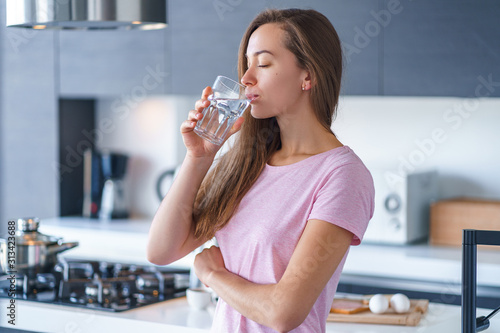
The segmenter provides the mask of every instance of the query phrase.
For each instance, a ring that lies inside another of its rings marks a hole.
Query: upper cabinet
[[[238,79],[237,66],[238,51],[241,38],[249,23],[261,9],[266,7],[266,1],[258,0],[254,1],[232,0],[198,1],[194,3],[177,0],[169,1],[169,29],[171,29],[171,47],[170,51],[172,64],[172,87],[171,92],[175,94],[201,94],[202,89],[212,84],[218,75],[223,75],[234,79]]]
[[[378,2],[374,1],[321,1],[312,1],[310,5],[297,1],[297,5],[303,8],[312,8],[317,10],[324,14],[332,23],[338,34],[342,44],[343,52],[343,63],[344,67],[341,93],[348,95],[376,95],[380,93],[379,83],[380,79],[381,45],[381,36],[383,32],[383,28],[379,22],[375,19],[374,14],[378,12],[379,8]]]
[[[400,95],[423,96],[500,97],[500,2],[495,0],[467,1],[441,0],[443,1],[401,1],[401,10],[385,28],[383,54],[383,59],[381,69],[383,86],[382,90],[384,95]],[[386,5],[394,0],[384,1]]]
[[[288,7],[313,8],[325,14],[334,25],[343,44],[344,56],[344,75],[342,93],[346,95],[460,96],[465,97],[500,96],[500,24],[497,15],[500,11],[500,2],[493,0],[474,1],[468,0],[457,2],[453,0],[432,1],[428,0],[415,1],[385,0],[374,1],[268,0],[245,1],[241,0],[190,1],[170,0],[168,4],[168,26],[165,30],[149,31],[60,31],[56,43],[59,53],[59,83],[61,95],[94,96],[106,95],[175,94],[199,94],[204,87],[212,84],[217,74],[237,78],[237,55],[241,38],[248,24],[264,8],[283,8]]]
[[[171,92],[177,94],[198,94],[206,86],[212,84],[217,74],[237,78],[237,57],[240,41],[248,25],[259,12],[266,8],[287,8],[291,7],[314,8],[325,14],[334,24],[342,41],[355,45],[357,38],[357,27],[363,28],[367,21],[372,19],[370,12],[377,9],[377,3],[367,2],[362,3],[342,1],[306,1],[292,0],[286,1],[270,0],[264,1],[220,0],[199,2],[195,5],[187,5],[184,1],[169,1],[171,38],[172,84]],[[346,59],[346,67],[342,92],[349,94],[377,94],[379,90],[379,42],[377,37],[363,44]]]
[[[166,94],[170,79],[168,74],[169,56],[167,49],[169,35],[167,30],[163,30],[141,31],[136,30],[124,31],[60,31],[57,46],[59,53],[59,77],[60,95],[65,96],[89,96],[124,95],[130,98],[142,98],[147,94]]]

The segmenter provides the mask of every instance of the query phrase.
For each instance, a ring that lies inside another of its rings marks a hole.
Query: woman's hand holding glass
[[[188,115],[188,119],[181,124],[181,135],[182,133],[184,143],[190,156],[196,158],[203,158],[208,157],[213,159],[222,145],[216,145],[202,138],[193,131],[197,122],[202,119],[203,116],[202,111],[211,104],[208,98],[212,93],[212,87],[206,87],[202,93],[201,99],[195,103],[195,109],[190,111]],[[240,130],[241,127],[244,120],[242,116],[236,120],[228,135],[228,138],[235,133]]]

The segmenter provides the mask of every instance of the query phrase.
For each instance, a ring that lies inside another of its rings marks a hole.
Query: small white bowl
[[[186,291],[187,300],[189,305],[194,308],[198,310],[200,310],[204,309],[209,305],[211,304],[212,300],[212,296],[211,292],[203,288],[188,288]]]

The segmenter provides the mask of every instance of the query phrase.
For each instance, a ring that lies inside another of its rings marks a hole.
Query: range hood
[[[129,29],[138,29],[147,30],[164,28],[167,24],[166,0],[7,0],[6,13],[7,27],[18,27],[36,29],[69,29],[92,30]]]

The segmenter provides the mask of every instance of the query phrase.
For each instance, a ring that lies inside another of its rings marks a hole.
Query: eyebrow
[[[271,51],[265,50],[260,50],[262,51],[258,51],[253,54],[253,56],[257,56],[264,53],[267,53],[274,56],[274,55]],[[244,54],[246,55],[244,56],[248,58],[248,54]]]

